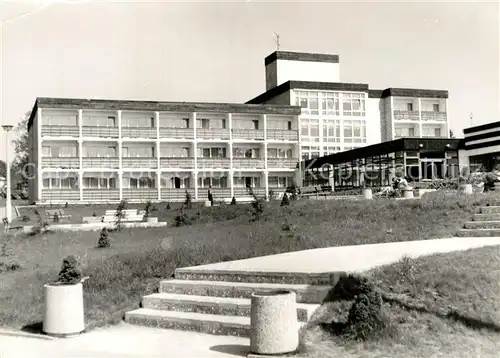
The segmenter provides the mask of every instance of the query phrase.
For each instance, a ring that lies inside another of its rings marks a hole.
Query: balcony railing
[[[190,169],[194,168],[194,158],[182,158],[174,157],[176,158],[167,157],[164,157],[160,158],[160,164],[161,168],[175,168]]]
[[[101,168],[118,169],[119,167],[119,158],[117,157],[85,157],[83,158],[82,159],[82,164],[83,168]]]
[[[217,201],[222,200],[227,198],[231,198],[231,189],[229,188],[211,188],[210,190],[213,197],[214,201]],[[198,199],[208,199],[208,188],[198,188]]]
[[[258,158],[233,158],[233,168],[238,169],[264,169],[265,167],[265,163],[264,159]]]
[[[423,111],[421,112],[422,120],[425,121],[446,121],[447,117],[447,113],[445,112],[437,112],[427,111]]]
[[[123,138],[157,138],[157,132],[156,128],[152,127],[139,127],[135,128],[127,127],[122,127],[121,132],[122,139]]]
[[[161,128],[160,126],[159,130],[160,138],[165,138],[186,139],[193,139],[194,137],[194,130],[191,128]]]
[[[233,129],[232,132],[232,138],[235,139],[245,139],[260,140],[264,140],[265,136],[263,130],[249,129]]]
[[[63,125],[59,126],[49,125],[42,125],[41,131],[42,137],[50,136],[53,137],[79,137],[79,127],[77,126],[69,126]]]
[[[77,157],[42,157],[42,168],[48,168],[69,169],[79,169],[79,158]]]
[[[417,111],[408,111],[394,110],[394,119],[397,120],[413,120],[418,121],[419,119],[419,112]]]
[[[158,198],[158,189],[154,188],[141,188],[137,189],[137,188],[132,189],[128,188],[123,188],[122,191],[123,199],[130,200],[157,200]]]
[[[42,189],[42,196],[41,201],[59,201],[80,200],[80,191],[77,189]]]
[[[112,189],[83,189],[83,200],[88,201],[94,200],[103,201],[109,200],[110,201],[114,201],[119,200],[119,189],[114,188]]]
[[[230,134],[229,129],[206,129],[198,128],[196,133],[197,137],[197,138],[204,139],[217,139],[226,140],[230,139]]]
[[[267,160],[268,164],[268,168],[271,169],[295,169],[297,165],[298,161],[297,159],[276,158],[269,158],[269,156]]]
[[[119,134],[118,127],[110,127],[112,126],[107,127],[103,126],[104,127],[92,126],[83,126],[82,129],[82,136],[85,137],[92,137],[97,138],[95,137],[108,138],[118,138]]]
[[[230,167],[230,158],[198,158],[197,161],[199,170],[200,169],[208,168],[213,169],[229,169]]]
[[[158,164],[157,162],[157,158],[151,157],[124,157],[126,158],[122,158],[122,167],[125,168],[149,168],[153,169],[157,168]]]
[[[298,131],[296,130],[284,130],[274,129],[270,129],[268,130],[267,131],[267,139],[270,140],[277,140],[294,141],[298,141]]]
[[[195,195],[195,190],[191,188],[182,189],[172,188],[161,188],[161,200],[174,201],[184,201],[186,197],[186,190],[190,194],[192,199],[194,199]]]

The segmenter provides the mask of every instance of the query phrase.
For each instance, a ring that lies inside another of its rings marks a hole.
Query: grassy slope
[[[374,342],[339,344],[338,339],[329,335],[318,326],[311,325],[305,336],[306,350],[299,356],[310,357],[340,356],[348,357],[497,357],[500,344],[500,247],[488,247],[462,252],[436,255],[415,260],[404,260],[396,264],[374,270],[368,273],[379,289],[386,293],[390,293],[399,303],[386,304],[386,309],[399,331],[395,337],[388,337]],[[315,322],[329,322],[338,315],[336,310],[338,303],[325,303],[316,314]],[[439,316],[452,308],[461,319],[456,320]]]
[[[259,223],[250,223],[246,214],[248,206],[242,205],[200,209],[200,216],[196,215],[197,208],[189,211],[189,215],[196,218],[197,224],[188,227],[126,230],[110,235],[112,244],[111,249],[96,249],[98,233],[58,233],[35,237],[16,237],[12,244],[17,259],[24,268],[20,271],[2,274],[0,285],[0,324],[4,326],[19,327],[42,320],[43,284],[51,281],[56,277],[63,257],[68,254],[74,254],[80,257],[84,265],[84,273],[92,278],[86,284],[87,319],[90,327],[120,320],[124,312],[138,306],[141,296],[154,291],[160,279],[170,277],[175,268],[311,248],[343,245],[426,239],[451,235],[471,214],[477,205],[491,201],[492,197],[484,195],[472,197],[446,197],[442,195],[432,195],[420,201],[309,201],[295,202],[290,208],[281,208],[275,203],[267,205]],[[174,212],[165,212],[161,207],[158,216],[173,216]],[[289,225],[292,229],[286,232],[282,230],[282,225]]]

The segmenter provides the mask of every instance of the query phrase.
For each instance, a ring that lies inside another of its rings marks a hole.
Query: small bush
[[[92,216],[94,217],[98,216],[96,214],[96,212],[93,212]]]
[[[15,261],[11,261],[7,263],[3,262],[0,261],[0,273],[6,272],[15,271],[21,268],[20,264]]]
[[[59,215],[56,213],[55,215],[54,213],[53,219],[53,223],[59,223],[60,221]]]
[[[63,261],[60,272],[58,278],[58,282],[65,284],[73,284],[77,283],[81,280],[82,274],[78,266],[78,262],[75,256],[69,254]]]
[[[165,206],[165,210],[171,210],[171,206],[170,203],[167,203],[166,208]]]
[[[103,228],[100,232],[100,236],[98,242],[98,247],[101,248],[106,248],[110,247],[109,234],[108,230],[107,228]]]
[[[144,210],[145,212],[144,219],[147,219],[155,209],[155,208],[152,202],[149,200],[146,204]]]
[[[177,227],[191,225],[192,221],[191,220],[185,212],[181,211],[179,215],[177,215],[174,219],[174,225]]]
[[[121,200],[117,207],[115,216],[116,216],[115,222],[115,226],[118,231],[121,231],[122,227],[122,221],[124,217],[125,214],[124,211],[127,208],[128,204],[126,200]]]
[[[230,204],[232,205],[236,205],[237,204],[235,196],[233,196]]]
[[[68,202],[66,202],[64,208],[68,208],[69,206]]]
[[[288,206],[290,203],[287,193],[285,192],[282,199],[280,206]]]
[[[350,310],[344,331],[344,336],[349,339],[358,340],[367,340],[380,337],[390,326],[389,318],[384,314],[382,305],[383,303],[382,298],[379,292],[373,290],[369,292],[363,293],[356,297],[355,301]]]
[[[25,222],[29,222],[31,220],[29,216],[27,215],[23,215],[21,219],[21,221]]]
[[[263,209],[263,204],[261,199],[257,198],[257,196],[252,192],[254,191],[249,191],[252,196],[254,200],[250,203],[250,211],[251,221],[256,221],[260,220],[260,218],[264,210]]]
[[[186,208],[191,209],[192,207],[192,200],[191,195],[186,189],[185,194],[185,200],[184,204]]]
[[[271,201],[276,200],[277,195],[276,194],[271,188],[268,193],[268,199]]]

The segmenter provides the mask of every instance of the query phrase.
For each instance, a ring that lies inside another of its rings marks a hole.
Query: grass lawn
[[[84,275],[91,277],[85,284],[86,316],[89,328],[118,322],[126,311],[137,308],[142,296],[155,291],[160,279],[170,277],[176,268],[299,250],[332,246],[428,239],[450,236],[466,221],[477,207],[496,200],[493,195],[481,194],[473,196],[452,196],[436,193],[414,201],[375,200],[370,202],[341,200],[322,201],[308,200],[294,202],[288,207],[280,207],[278,203],[265,203],[264,212],[258,222],[249,222],[248,205],[229,205],[211,208],[197,208],[185,211],[193,225],[179,227],[140,229],[128,229],[110,234],[111,248],[97,249],[98,232],[67,233],[50,233],[45,235],[12,237],[9,244],[14,254],[7,259],[15,259],[22,266],[20,270],[0,274],[0,326],[19,328],[42,321],[43,310],[43,284],[55,280],[63,258],[70,253],[78,256],[82,262]],[[177,213],[159,206],[155,216],[173,218]]]
[[[398,263],[373,270],[367,274],[381,291],[391,296],[395,301],[391,303],[385,303],[385,309],[398,330],[394,336],[366,342],[343,342],[323,330],[317,323],[330,322],[339,318],[338,309],[340,302],[324,303],[318,311],[305,334],[305,350],[298,356],[303,357],[345,357],[349,358],[378,357],[498,357],[500,346],[500,247],[487,247],[468,251],[437,255],[411,260],[404,260]],[[456,319],[442,317],[450,310],[454,310]]]

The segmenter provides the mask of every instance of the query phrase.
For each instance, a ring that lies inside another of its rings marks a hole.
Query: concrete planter
[[[209,200],[205,200],[207,201],[204,201],[204,206],[207,207],[211,207],[212,206],[210,201]]]
[[[472,184],[463,184],[462,187],[462,192],[463,190],[464,194],[468,194],[467,195],[473,194],[473,189]]]
[[[158,218],[156,217],[148,217],[147,220],[148,223],[158,223]]]
[[[414,197],[414,193],[412,189],[410,190],[404,190],[404,198],[409,199],[415,198]]]
[[[372,190],[371,188],[364,188],[363,187],[362,192],[363,199],[369,200],[373,199],[373,195]]]
[[[252,353],[257,354],[282,354],[294,352],[298,348],[299,340],[299,327],[297,319],[296,294],[294,292],[282,290],[262,293],[253,293],[251,297],[251,324],[250,347]]]
[[[85,327],[84,318],[83,289],[82,283],[68,285],[58,284],[48,284],[44,285],[44,297],[45,301],[43,327],[43,332],[49,335],[60,336],[68,336],[78,334],[84,331]]]

